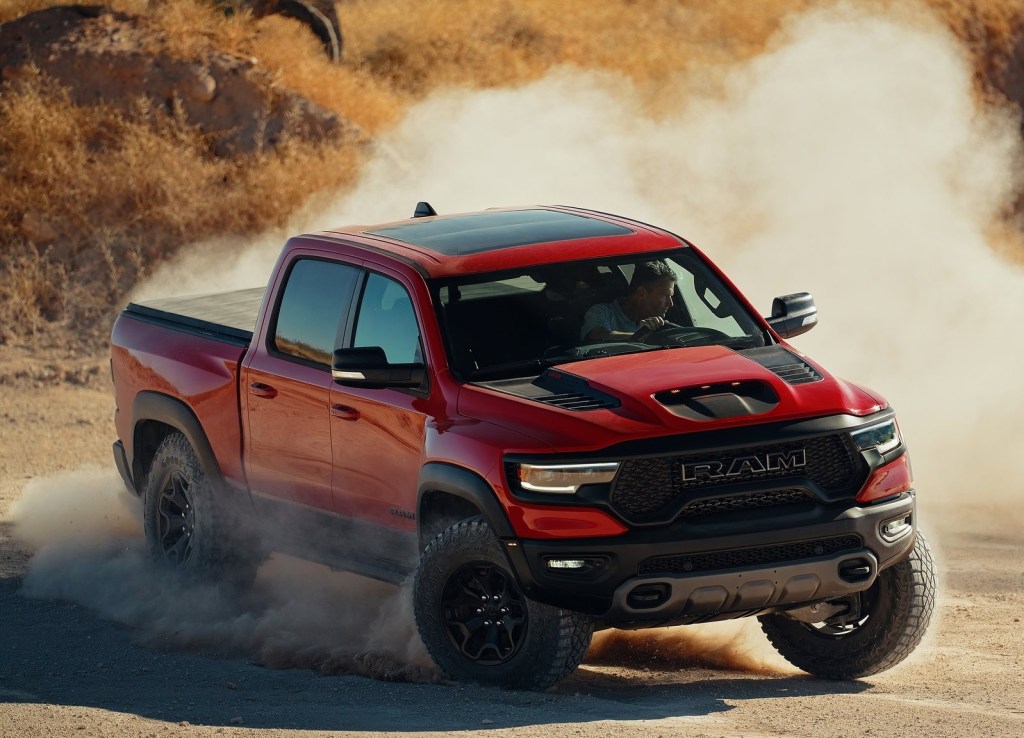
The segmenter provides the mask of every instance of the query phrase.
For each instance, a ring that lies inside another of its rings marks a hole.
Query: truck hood
[[[720,346],[665,349],[586,360],[552,367],[538,377],[470,384],[460,396],[460,413],[516,429],[563,450],[602,446],[631,437],[676,434],[837,414],[866,415],[886,407],[885,401],[862,388],[829,375],[824,369],[784,345],[737,351]]]

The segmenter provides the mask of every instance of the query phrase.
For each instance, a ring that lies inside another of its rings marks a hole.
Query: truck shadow
[[[8,573],[0,584],[0,694],[0,704],[31,703],[91,707],[162,721],[198,725],[311,730],[453,731],[607,720],[624,721],[703,716],[731,710],[730,702],[751,699],[776,699],[864,691],[868,684],[827,682],[806,677],[775,677],[700,669],[669,672],[610,671],[586,666],[546,693],[517,692],[467,685],[390,683],[357,676],[322,676],[308,669],[275,670],[203,651],[162,650],[133,643],[134,630],[102,619],[88,608],[62,601],[31,599],[20,593],[21,579]],[[0,556],[6,555],[10,539],[0,533]]]

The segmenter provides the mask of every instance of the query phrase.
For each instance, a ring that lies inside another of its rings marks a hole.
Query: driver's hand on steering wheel
[[[645,318],[638,322],[637,327],[638,330],[646,329],[648,331],[652,332],[664,327],[667,323],[663,317],[659,316],[650,316],[652,317]]]

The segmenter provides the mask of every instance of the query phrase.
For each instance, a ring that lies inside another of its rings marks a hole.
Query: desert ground
[[[1024,735],[1024,652],[1020,618],[1024,607],[1024,556],[1019,513],[1010,501],[977,512],[978,495],[964,495],[963,510],[931,505],[922,494],[922,518],[938,558],[940,601],[927,638],[907,662],[884,674],[854,683],[810,678],[775,657],[752,621],[606,637],[573,676],[543,694],[441,683],[416,643],[398,590],[340,573],[272,559],[259,573],[264,602],[225,603],[217,593],[198,595],[181,583],[157,580],[144,562],[139,532],[110,460],[113,406],[103,355],[48,361],[27,352],[4,357],[0,432],[0,736],[343,735],[499,734],[534,736],[1004,736]],[[291,590],[298,571],[309,588]],[[323,623],[307,617],[314,609],[323,616]]]

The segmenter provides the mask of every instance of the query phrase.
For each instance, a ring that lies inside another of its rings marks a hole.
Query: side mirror
[[[771,317],[766,318],[769,325],[783,338],[791,338],[805,333],[813,328],[817,323],[817,312],[812,295],[806,292],[802,292],[784,296],[776,297],[773,301]]]
[[[396,387],[407,388],[414,388],[423,386],[426,374],[425,365],[421,363],[395,364],[389,363],[382,347],[372,347],[346,348],[336,350],[333,355],[332,376],[335,382],[342,385],[372,388]]]

